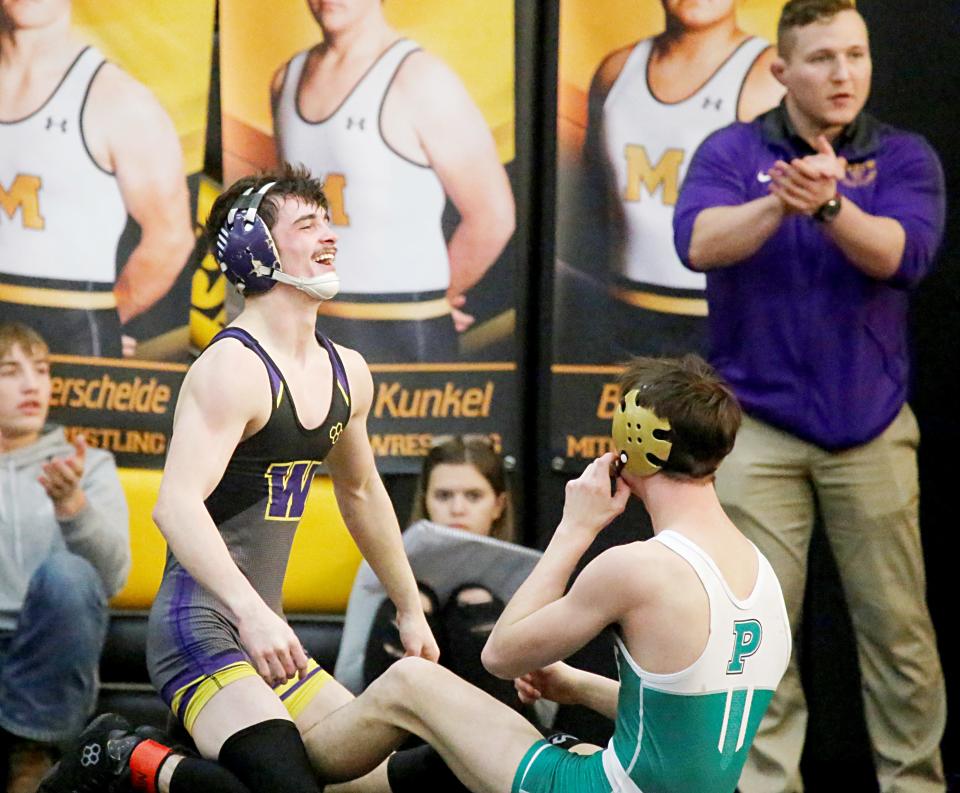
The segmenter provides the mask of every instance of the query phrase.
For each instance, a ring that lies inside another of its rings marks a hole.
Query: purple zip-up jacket
[[[836,152],[851,163],[838,191],[868,214],[894,218],[906,232],[905,250],[897,273],[883,281],[857,270],[811,217],[790,215],[755,254],[732,266],[707,272],[708,324],[711,362],[730,384],[750,415],[828,450],[842,450],[873,440],[892,422],[906,400],[909,371],[907,329],[908,291],[930,271],[943,232],[945,209],[943,174],[937,155],[921,136],[884,125],[863,112],[834,143]],[[813,153],[809,145],[795,134],[783,103],[750,123],[735,123],[710,135],[696,152],[685,179],[674,214],[675,245],[682,262],[690,268],[689,251],[694,220],[702,210],[718,205],[738,205],[768,194],[767,172],[778,158],[786,161]]]

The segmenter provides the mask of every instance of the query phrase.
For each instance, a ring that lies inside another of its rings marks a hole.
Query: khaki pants
[[[795,641],[791,662],[762,723],[740,781],[741,793],[795,793],[802,790],[799,767],[807,723],[807,710],[799,675],[796,647],[806,580],[808,550],[817,508],[836,561],[856,637],[866,721],[882,793],[943,793],[945,786],[939,747],[945,724],[945,686],[925,597],[926,585],[920,540],[918,510],[919,491],[916,454],[919,432],[912,412],[906,404],[891,425],[872,442],[834,454],[746,416],[734,449],[717,472],[717,492],[729,516],[769,559],[781,582]]]

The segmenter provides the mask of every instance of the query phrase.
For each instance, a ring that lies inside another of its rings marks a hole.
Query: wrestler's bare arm
[[[193,365],[184,380],[176,410],[172,436],[153,518],[179,562],[200,585],[220,599],[237,617],[241,642],[251,657],[259,674],[270,684],[282,682],[306,670],[307,660],[299,641],[285,621],[268,607],[234,562],[204,503],[217,485],[238,443],[264,426],[270,415],[270,385],[264,368],[257,356],[230,339],[210,347]]]
[[[615,497],[610,495],[609,464],[613,454],[607,454],[590,465],[579,478],[567,484],[563,517],[542,557],[530,575],[510,600],[493,630],[482,655],[483,664],[491,673],[504,678],[516,677],[567,657],[640,602],[645,581],[631,566],[637,562],[632,553],[628,558],[618,547],[604,553],[586,565],[566,595],[564,589],[576,565],[601,530],[623,510],[630,493],[626,484],[619,479]]]
[[[556,662],[546,667],[526,674],[514,681],[520,700],[525,704],[532,704],[542,697],[560,704],[573,705],[581,705],[601,714],[612,720],[616,718],[617,708],[620,686],[618,681],[600,675],[576,668],[564,662]]]
[[[426,52],[417,52],[410,56],[399,71],[393,88],[400,103],[412,109],[411,120],[421,146],[448,196],[462,217],[448,244],[451,276],[448,298],[457,298],[477,283],[503,250],[515,227],[515,205],[507,174],[499,159],[493,137],[483,116],[457,75],[442,61]]]
[[[776,48],[772,46],[766,49],[754,62],[744,82],[738,107],[738,120],[745,122],[751,121],[759,115],[779,104],[785,92],[783,85],[778,82],[771,71],[771,65],[777,58]]]
[[[195,243],[189,209],[189,200],[179,139],[171,119],[150,91],[116,66],[106,63],[93,81],[83,119],[84,137],[97,164],[115,174],[127,211],[141,227],[141,239],[123,267],[114,288],[121,322],[126,322],[148,309],[167,293],[185,264]]]
[[[511,602],[513,609],[504,611],[482,654],[483,665],[493,674],[503,678],[513,678],[570,656],[608,626],[619,621],[625,613],[641,604],[638,594],[643,582],[637,580],[637,571],[629,565],[621,549],[611,549],[587,564],[565,596],[562,591],[576,564],[591,543],[585,538],[586,532],[561,524],[542,559],[525,583],[526,591],[518,590]]]
[[[406,653],[436,660],[440,654],[437,644],[424,617],[418,589],[403,547],[399,526],[391,502],[376,468],[373,452],[368,438],[366,420],[373,402],[373,382],[368,368],[362,357],[353,350],[339,348],[351,387],[352,411],[350,421],[326,459],[340,510],[347,527],[365,558],[380,580],[397,609],[400,634]]]

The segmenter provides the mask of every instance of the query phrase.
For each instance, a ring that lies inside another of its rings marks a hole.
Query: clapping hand
[[[789,213],[812,215],[824,204],[837,195],[837,182],[844,177],[847,165],[845,158],[837,157],[829,141],[822,135],[816,139],[817,153],[803,158],[796,158],[788,162],[778,160],[770,170],[770,191],[779,198]]]
[[[76,434],[72,440],[74,453],[67,457],[55,457],[44,463],[38,480],[54,504],[55,515],[58,520],[69,520],[76,516],[87,503],[81,484],[85,466],[86,443],[82,434]]]

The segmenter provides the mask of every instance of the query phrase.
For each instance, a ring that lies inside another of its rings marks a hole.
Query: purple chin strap
[[[254,294],[266,292],[278,283],[273,277],[273,273],[281,269],[278,251],[267,226],[257,213],[265,194],[276,182],[269,182],[256,191],[251,186],[235,202],[228,213],[226,221],[218,233],[215,255],[221,269],[231,283],[235,284],[241,293]]]

